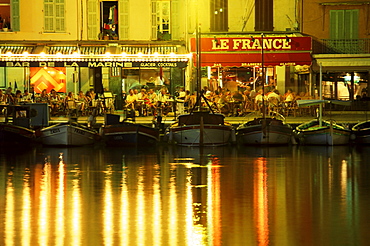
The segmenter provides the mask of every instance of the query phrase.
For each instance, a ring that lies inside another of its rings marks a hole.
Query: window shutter
[[[11,27],[12,31],[20,31],[20,23],[19,6],[19,0],[12,0],[11,3]]]
[[[350,39],[358,39],[358,22],[359,10],[357,9],[353,9],[351,10],[345,10],[344,22],[346,26],[345,27],[345,35]]]
[[[64,0],[56,0],[55,9],[55,31],[58,32],[65,32],[65,5]]]
[[[97,17],[98,17],[97,10],[97,1],[95,0],[88,0],[87,13],[88,11],[88,18],[87,22],[88,28],[87,26],[88,32],[88,39],[91,40],[97,40],[100,31],[99,30],[98,20]]]
[[[358,39],[358,16],[359,12],[357,8],[352,10],[331,10],[330,13],[330,39]]]
[[[151,13],[152,17],[151,19],[152,25],[152,40],[157,40],[157,24],[158,26],[157,19],[157,5],[156,0],[152,0],[151,3],[151,9],[152,15]]]
[[[53,24],[54,16],[54,5],[53,0],[44,0],[44,31],[47,32],[54,32],[54,22]]]
[[[129,0],[119,0],[119,8],[118,6],[119,14],[119,39],[126,40],[130,39],[129,38]]]
[[[170,3],[172,3],[171,10],[171,23],[170,30],[172,35],[171,36],[173,40],[177,40],[181,39],[180,26],[179,13],[180,9],[179,4],[180,4],[178,0],[174,0]]]

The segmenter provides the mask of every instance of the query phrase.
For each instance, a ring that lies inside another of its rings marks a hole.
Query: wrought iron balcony
[[[369,54],[370,52],[370,39],[322,39],[320,40],[313,40],[313,53],[316,54]]]

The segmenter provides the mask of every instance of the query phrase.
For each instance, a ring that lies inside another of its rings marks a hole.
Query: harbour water
[[[34,147],[22,150],[2,148],[0,152],[0,245],[197,245],[368,245],[370,236],[370,147],[338,146],[330,147],[316,146],[252,147],[231,146],[212,148],[195,148],[164,145],[146,149],[94,147],[57,148]]]

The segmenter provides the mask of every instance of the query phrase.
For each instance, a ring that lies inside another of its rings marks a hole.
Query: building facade
[[[255,86],[258,80],[262,84],[274,86],[283,94],[288,87],[297,92],[311,92],[311,38],[302,32],[304,18],[302,1],[290,0],[162,0],[42,0],[32,1],[10,0],[0,0],[0,13],[3,25],[0,34],[0,87],[5,88],[9,86],[24,89],[34,86],[36,91],[56,89],[60,92],[87,90],[94,87],[97,91],[110,90],[121,99],[121,93],[131,88],[156,88],[162,84],[167,85],[172,93],[177,86],[184,86],[190,90],[197,90],[199,85],[214,88],[221,86],[233,91],[245,86]]]
[[[361,97],[368,97],[367,90],[367,84],[369,80],[370,60],[370,53],[369,32],[370,24],[369,20],[370,12],[369,10],[370,2],[354,0],[338,1],[332,0],[320,1],[306,0],[302,2],[302,8],[304,11],[302,18],[302,32],[313,37],[313,58],[314,62],[312,68],[314,87],[319,89],[320,77],[322,78],[323,90],[323,96],[327,98],[350,100]]]
[[[303,34],[300,29],[301,25],[302,7],[300,1],[288,0],[255,0],[239,1],[217,0],[202,0],[200,1],[189,1],[189,9],[192,14],[188,17],[189,48],[191,52],[195,53],[197,48],[195,35],[190,35],[199,25],[200,39],[198,49],[200,53],[200,61],[202,69],[202,85],[215,86],[221,86],[233,91],[241,87],[248,85],[252,87],[263,84],[276,87],[283,94],[288,88],[298,93],[309,91],[311,56],[312,47],[310,37]]]
[[[188,65],[190,58],[186,48],[186,27],[179,23],[185,23],[183,14],[178,9],[185,9],[185,3],[179,0],[167,1],[138,0],[134,1],[124,0],[109,1],[95,0],[42,0],[34,1],[0,0],[0,14],[6,29],[2,27],[0,34],[0,88],[12,87],[23,90],[33,86],[37,92],[54,89],[61,93],[86,91],[92,88],[101,93],[105,90],[112,91],[116,96],[118,109],[122,104],[122,92],[134,88],[139,89],[143,87],[156,89],[164,83],[172,92],[177,87],[185,84]]]

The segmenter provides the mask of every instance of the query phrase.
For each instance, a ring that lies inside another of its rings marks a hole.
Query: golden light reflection
[[[254,164],[256,168],[254,184],[254,206],[255,220],[257,232],[257,241],[258,245],[269,245],[269,234],[270,234],[269,230],[268,207],[267,172],[266,162],[265,158],[261,157],[261,158],[256,159]]]
[[[114,231],[113,216],[113,208],[112,187],[112,173],[113,175],[112,167],[113,166],[109,165],[105,173],[104,188],[104,200],[103,219],[104,223],[103,232],[103,237],[104,245],[108,246],[113,245],[113,235]]]
[[[45,246],[49,245],[50,230],[50,208],[51,200],[50,196],[51,190],[51,166],[49,162],[46,162],[43,167],[40,182],[40,192],[39,196],[40,200],[39,210],[38,227],[39,228],[38,235],[38,244],[41,245],[45,245]]]
[[[213,242],[213,229],[214,231],[213,222],[213,208],[214,210],[213,203],[213,177],[212,166],[212,162],[210,159],[207,166],[207,213],[207,227],[206,227],[208,231],[207,236],[207,241],[210,242],[208,243]]]
[[[191,246],[191,242],[195,239],[193,239],[194,232],[193,231],[193,202],[192,183],[192,174],[190,169],[189,168],[187,172],[186,185],[185,183],[186,189],[185,203],[186,209],[185,208],[186,223],[186,236],[187,244]]]
[[[153,187],[153,224],[152,228],[153,232],[152,231],[153,237],[153,242],[157,245],[162,245],[162,204],[161,199],[160,174],[160,166],[155,164],[154,168]]]
[[[146,216],[145,209],[145,193],[144,188],[145,190],[144,183],[144,167],[141,166],[138,171],[137,176],[138,183],[137,202],[137,207],[136,213],[137,211],[136,218],[136,231],[137,245],[145,245],[145,220]]]
[[[31,198],[30,177],[30,170],[26,168],[26,172],[23,179],[22,200],[22,226],[21,224],[22,230],[22,245],[30,245],[31,239]]]
[[[120,228],[119,232],[120,236],[120,245],[122,246],[126,245],[130,245],[130,240],[129,242],[130,235],[130,231],[129,222],[130,218],[129,213],[130,206],[129,202],[128,189],[128,180],[127,169],[124,169],[122,173],[121,184],[121,197],[120,218]]]
[[[221,245],[221,239],[222,235],[221,226],[222,222],[221,209],[221,181],[220,168],[221,166],[217,157],[213,156],[211,156],[209,164],[209,168],[211,168],[212,172],[211,171],[212,190],[210,190],[212,197],[213,206],[212,210],[213,214],[212,218],[213,222],[212,224],[213,226],[212,236],[213,240],[208,242],[215,246],[220,245]]]
[[[56,226],[55,241],[56,245],[60,245],[61,246],[65,244],[64,240],[65,238],[65,213],[64,215],[65,208],[64,203],[65,205],[65,164],[64,164],[62,156],[60,156],[60,160],[58,166],[58,178],[56,190]]]
[[[341,186],[341,193],[342,201],[345,202],[346,202],[347,196],[347,186],[348,168],[348,164],[346,160],[343,160],[341,164],[341,178],[340,182]]]
[[[178,224],[178,215],[177,211],[178,207],[177,201],[176,182],[176,178],[175,174],[176,166],[172,164],[171,169],[172,169],[171,176],[169,182],[169,212],[168,210],[169,223],[168,228],[171,228],[171,232],[169,236],[169,244],[172,245],[178,245],[178,230],[177,232]]]
[[[71,229],[72,241],[72,245],[81,245],[82,239],[82,237],[81,233],[82,227],[81,223],[82,221],[82,214],[81,206],[82,208],[81,197],[80,175],[80,170],[76,167],[74,170],[74,176],[72,182],[72,199],[73,203],[72,208],[72,225]]]
[[[6,184],[6,193],[5,214],[5,243],[7,246],[10,245],[15,245],[14,239],[15,237],[15,223],[14,219],[15,211],[15,203],[14,205],[15,199],[14,193],[13,178],[13,171],[9,171],[8,178]]]

